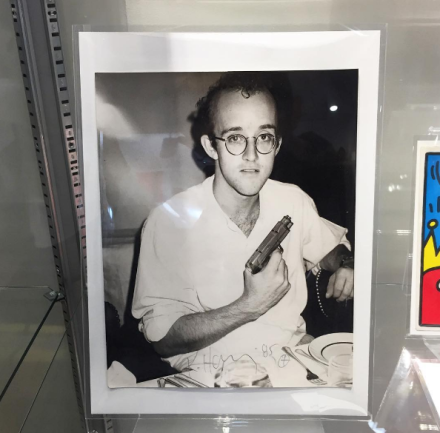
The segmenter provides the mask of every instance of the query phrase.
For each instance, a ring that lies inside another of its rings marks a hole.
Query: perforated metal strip
[[[72,109],[68,89],[62,48],[55,0],[44,0],[45,13],[45,17],[47,25],[49,46],[56,89],[60,119],[64,134],[66,152],[68,161],[75,204],[80,234],[81,251],[84,259],[86,259],[86,244],[85,217],[82,187],[79,172],[79,168],[78,155],[74,131],[72,116]]]
[[[56,214],[56,208],[54,200],[53,183],[49,167],[47,142],[45,144],[44,118],[41,97],[39,89],[39,79],[34,54],[32,36],[27,9],[26,0],[11,0],[11,9],[19,56],[21,69],[28,107],[33,138],[33,143],[35,148],[46,211],[58,283],[58,290],[66,296],[65,290],[63,266],[60,250],[61,239],[59,221]],[[61,46],[56,15],[57,15],[54,1],[46,1],[44,5],[46,13],[50,43],[51,57],[57,78],[57,92],[65,139],[65,144],[69,162],[72,186],[74,192],[77,217],[84,235],[80,243],[85,246],[85,239],[84,212],[76,146],[75,142]],[[83,405],[83,398],[78,361],[78,351],[75,344],[75,338],[71,320],[72,315],[65,297],[62,301],[62,306],[66,328],[66,335],[72,362],[72,370],[83,431],[87,431]]]
[[[19,9],[20,5],[18,1],[11,1],[11,7],[18,50],[23,81],[29,114],[33,138],[33,143],[35,148],[41,182],[49,228],[56,270],[58,278],[59,290],[64,293],[63,278],[60,258],[58,252],[58,243],[59,235],[54,216],[53,195],[50,180],[48,176],[48,171],[46,150],[44,146],[41,120],[39,115],[39,111],[36,106],[35,84],[30,67],[31,60],[28,45],[28,35],[25,34],[26,30],[22,25],[22,19],[20,19],[21,12]]]

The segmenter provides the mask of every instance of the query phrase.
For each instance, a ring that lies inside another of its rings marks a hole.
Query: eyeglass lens
[[[234,155],[238,155],[243,154],[245,150],[248,143],[248,138],[238,134],[234,134],[226,138],[225,141],[228,151]],[[274,135],[268,134],[260,134],[256,139],[255,144],[258,152],[262,154],[270,153],[273,148],[275,139]]]

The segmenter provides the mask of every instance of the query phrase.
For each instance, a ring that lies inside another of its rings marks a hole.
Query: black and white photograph
[[[126,55],[135,66],[122,68],[115,53],[123,46],[113,34],[113,51],[102,54],[102,67],[94,67],[93,81],[87,80],[87,108],[83,100],[83,125],[87,138],[94,129],[96,139],[84,142],[89,310],[95,314],[90,325],[91,381],[106,395],[103,385],[112,390],[107,397],[121,408],[120,392],[133,402],[152,390],[210,389],[224,399],[220,389],[310,389],[325,398],[342,398],[344,409],[335,409],[335,413],[356,413],[364,403],[368,374],[362,374],[369,357],[368,345],[370,306],[371,259],[366,257],[371,246],[370,207],[374,185],[374,148],[365,146],[372,138],[365,119],[374,119],[375,106],[367,92],[362,64],[343,62],[336,67],[323,66],[302,49],[300,33],[294,35],[291,49],[279,35],[273,36],[280,49],[292,52],[292,68],[265,65],[268,49],[254,47],[248,69],[240,62],[241,46],[218,45],[227,69],[216,67],[217,61],[205,68],[198,54],[209,41],[200,36],[199,48],[192,39],[195,35],[170,35],[187,50],[175,50],[175,64],[164,57],[162,66],[138,67],[137,47]],[[165,40],[146,37],[147,45],[157,49]],[[297,413],[315,413],[313,408],[305,411],[299,396]],[[207,407],[217,398],[212,393],[205,399]],[[178,401],[181,394],[167,394]],[[135,35],[123,34],[122,40]]]
[[[352,386],[353,288],[358,70],[337,71],[310,71],[191,73],[98,74],[96,78],[97,121],[100,140],[101,214],[102,218],[108,372],[109,387],[132,386],[161,377],[160,386],[263,387]]]

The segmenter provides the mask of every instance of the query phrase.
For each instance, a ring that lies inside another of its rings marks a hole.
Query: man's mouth
[[[257,169],[243,169],[239,171],[242,171],[240,172],[251,173],[257,173],[260,171]]]

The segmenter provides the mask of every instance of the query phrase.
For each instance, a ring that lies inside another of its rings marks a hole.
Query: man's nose
[[[256,140],[253,136],[248,138],[248,143],[245,151],[243,154],[243,159],[244,159],[248,161],[254,161],[259,158],[258,157],[258,153],[256,149]]]

